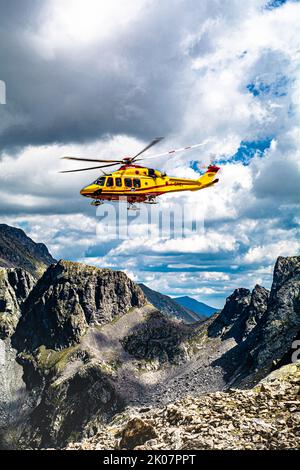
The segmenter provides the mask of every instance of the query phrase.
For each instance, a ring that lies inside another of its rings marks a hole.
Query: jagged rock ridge
[[[237,345],[215,362],[225,370],[226,380],[234,384],[242,384],[246,386],[257,382],[274,368],[288,352],[292,350],[293,341],[299,337],[300,329],[300,256],[294,257],[279,257],[274,268],[273,281],[270,293],[265,289],[257,285],[252,293],[244,289],[238,289],[228,298],[224,309],[208,329],[208,335],[214,337],[220,335],[223,340],[231,336],[235,338]]]
[[[29,296],[23,308],[24,313],[17,329],[16,336],[19,347],[31,351],[42,345],[47,348],[60,349],[71,346],[79,342],[82,335],[85,334],[89,325],[101,325],[112,321],[132,308],[145,306],[146,300],[140,288],[133,283],[124,273],[105,269],[101,269],[73,262],[59,261],[56,265],[52,265],[38,281],[34,289]]]
[[[249,289],[240,288],[236,289],[226,300],[225,305],[220,314],[208,329],[208,334],[215,337],[219,336],[224,339],[232,337],[239,343],[241,341],[245,339],[259,322],[266,312],[269,298],[269,291],[257,284],[251,293]]]

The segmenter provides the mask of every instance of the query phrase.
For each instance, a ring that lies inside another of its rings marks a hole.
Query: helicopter
[[[121,165],[118,170],[108,173],[104,173],[100,176],[92,183],[80,190],[81,195],[93,199],[91,204],[97,206],[107,201],[127,201],[129,210],[131,208],[136,209],[135,203],[157,204],[156,198],[164,194],[185,191],[197,191],[211,186],[215,184],[219,181],[216,176],[220,168],[212,163],[206,169],[207,171],[197,179],[191,179],[175,177],[171,177],[158,170],[139,165],[136,163],[146,159],[168,156],[180,152],[194,149],[206,144],[207,141],[194,145],[173,150],[159,154],[143,157],[140,156],[149,149],[161,141],[164,137],[157,137],[151,141],[148,145],[135,155],[131,157],[125,157],[113,160],[104,159],[80,158],[69,156],[62,157],[63,159],[89,162],[106,163],[103,165],[99,165],[91,167],[78,169],[61,171],[60,173],[67,173],[99,169]]]

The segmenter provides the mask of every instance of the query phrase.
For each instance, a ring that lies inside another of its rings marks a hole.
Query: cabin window
[[[133,186],[136,188],[140,188],[141,186],[141,182],[139,178],[134,178],[133,181]]]
[[[148,169],[148,174],[150,177],[154,177],[155,178],[156,177],[155,170],[153,169]]]
[[[131,178],[125,178],[125,186],[129,188],[133,187],[132,186],[132,182]]]
[[[104,186],[105,182],[106,177],[105,179],[105,177],[101,177],[99,178],[93,183],[98,185],[100,186]]]
[[[112,177],[108,177],[107,179],[106,186],[108,187],[112,187],[113,185],[113,179]]]
[[[121,187],[122,185],[122,179],[118,177],[115,179],[115,182],[117,187]]]

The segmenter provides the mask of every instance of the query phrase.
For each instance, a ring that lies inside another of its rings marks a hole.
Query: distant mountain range
[[[146,297],[150,303],[163,313],[169,316],[182,320],[186,323],[194,323],[198,321],[203,321],[206,319],[205,315],[196,312],[180,304],[169,296],[160,293],[151,289],[143,284],[139,284]]]
[[[198,315],[202,317],[208,317],[212,315],[218,311],[218,309],[210,306],[202,302],[200,302],[188,296],[181,296],[183,297],[178,297],[171,299],[182,306],[187,309],[194,312]]]

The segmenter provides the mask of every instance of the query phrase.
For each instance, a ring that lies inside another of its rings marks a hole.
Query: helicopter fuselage
[[[210,186],[218,182],[215,178],[219,169],[217,166],[211,165],[205,173],[198,180],[182,178],[168,176],[160,171],[132,164],[124,164],[116,171],[100,177],[91,184],[83,188],[80,192],[81,195],[100,201],[115,201],[124,199],[131,203],[136,202],[146,202],[154,199],[158,196],[172,192],[189,191],[197,191]]]

